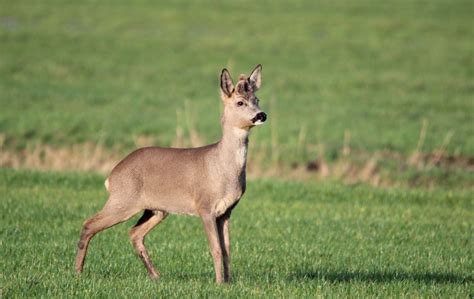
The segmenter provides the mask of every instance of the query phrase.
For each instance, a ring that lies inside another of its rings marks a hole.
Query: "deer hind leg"
[[[145,210],[143,216],[139,219],[137,223],[131,230],[129,234],[131,242],[135,249],[138,255],[143,262],[151,278],[155,279],[159,278],[159,273],[154,267],[145,246],[144,242],[144,238],[147,233],[151,231],[151,229],[165,219],[168,214],[166,212],[158,211]]]
[[[122,206],[114,205],[111,197],[102,210],[84,222],[79,241],[75,267],[77,274],[82,272],[89,243],[93,236],[99,232],[111,227],[117,224],[127,220],[140,211],[140,208],[127,208]]]

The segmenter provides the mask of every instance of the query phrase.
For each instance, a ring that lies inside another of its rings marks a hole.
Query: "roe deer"
[[[254,95],[261,85],[261,65],[257,65],[249,77],[241,75],[235,86],[227,69],[223,69],[220,78],[221,97],[224,104],[224,112],[221,120],[223,133],[220,141],[214,144],[196,148],[171,148],[149,147],[139,149],[133,152],[115,166],[105,183],[106,188],[110,195],[102,210],[84,222],[79,241],[76,262],[76,272],[82,272],[88,245],[92,237],[97,233],[130,218],[144,209],[143,215],[132,229],[129,234],[132,243],[152,279],[159,278],[159,273],[154,267],[144,244],[144,236],[169,214],[187,214],[201,217],[209,244],[214,265],[216,283],[230,282],[230,252],[229,219],[232,211],[246,190],[246,164],[249,130],[253,127],[264,123],[267,117],[259,108],[259,99]],[[222,278],[222,264],[225,270]]]

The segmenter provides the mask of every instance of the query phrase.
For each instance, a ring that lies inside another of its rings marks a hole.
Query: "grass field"
[[[290,160],[300,160],[294,154],[300,128],[306,126],[308,144],[324,143],[329,159],[341,147],[345,131],[350,131],[353,149],[368,151],[387,149],[406,154],[415,150],[423,119],[429,123],[423,150],[428,152],[438,149],[447,135],[453,134],[446,150],[451,154],[471,156],[474,151],[474,131],[472,126],[474,77],[472,14],[474,9],[470,1],[407,1],[336,1],[301,1],[264,3],[225,1],[217,5],[213,0],[194,3],[176,2],[154,6],[146,1],[104,3],[94,1],[62,2],[1,1],[0,6],[0,131],[5,134],[7,147],[20,148],[28,142],[68,145],[89,141],[100,141],[109,146],[120,145],[130,149],[136,136],[152,136],[156,144],[171,145],[176,125],[176,109],[183,107],[186,99],[192,104],[196,127],[209,143],[220,137],[219,116],[218,75],[222,67],[229,66],[235,78],[241,72],[248,73],[258,62],[264,66],[263,87],[260,92],[261,101],[276,129],[282,153]],[[269,127],[254,133],[255,141],[271,143],[271,131]]]
[[[150,253],[162,275],[159,282],[148,281],[146,271],[130,244],[127,233],[135,219],[99,234],[93,239],[83,275],[77,278],[74,273],[74,255],[82,221],[101,208],[106,196],[101,177],[90,175],[76,175],[44,174],[0,169],[0,202],[3,215],[0,221],[2,244],[1,286],[3,297],[68,297],[72,296],[125,297],[241,296],[292,297],[322,296],[379,297],[422,296],[459,298],[472,296],[473,277],[472,246],[472,193],[459,191],[378,190],[361,186],[347,187],[337,184],[276,183],[269,181],[253,181],[249,183],[248,192],[233,214],[232,221],[233,259],[233,283],[228,286],[215,286],[211,259],[200,220],[193,217],[170,217],[151,232],[146,240]]]
[[[238,297],[472,297],[474,267],[472,257],[474,170],[474,54],[473,5],[469,0],[399,1],[237,1],[161,2],[139,1],[22,1],[0,0],[0,202],[2,214],[0,221],[0,297],[215,297],[219,296]],[[252,131],[248,159],[253,180],[232,218],[234,282],[226,286],[214,286],[211,260],[199,218],[170,217],[147,237],[150,253],[162,275],[160,282],[151,282],[128,240],[127,232],[135,219],[98,235],[92,242],[84,274],[77,278],[72,268],[81,223],[103,206],[106,197],[101,172],[108,173],[121,156],[137,146],[154,145],[171,146],[182,138],[188,146],[194,133],[203,144],[217,141],[220,136],[219,72],[228,66],[234,78],[251,70],[258,63],[263,64],[263,85],[258,94],[263,110],[269,114],[268,124]],[[30,169],[66,170],[66,173],[34,172]],[[15,171],[1,167],[27,168]],[[73,174],[74,170],[93,171]]]

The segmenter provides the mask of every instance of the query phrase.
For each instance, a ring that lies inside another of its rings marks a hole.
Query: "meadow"
[[[123,155],[136,146],[136,140],[147,139],[147,145],[171,146],[175,140],[177,127],[181,126],[185,136],[197,130],[203,143],[217,141],[220,136],[219,117],[221,106],[218,96],[218,76],[222,67],[228,67],[235,78],[240,73],[247,73],[258,63],[263,64],[263,87],[259,93],[262,107],[269,115],[270,125],[252,133],[251,151],[264,151],[262,165],[302,163],[322,158],[330,163],[338,159],[345,141],[352,150],[354,162],[369,160],[378,151],[402,158],[378,165],[389,173],[398,173],[400,169],[389,165],[408,160],[413,152],[420,151],[428,158],[438,152],[459,162],[452,167],[449,158],[445,167],[424,172],[438,184],[448,181],[445,177],[454,177],[466,186],[473,177],[466,170],[473,170],[474,134],[472,123],[473,105],[473,54],[472,5],[469,1],[365,1],[349,2],[303,1],[260,3],[224,1],[219,4],[209,1],[195,3],[173,2],[153,6],[146,1],[102,3],[92,1],[39,3],[1,1],[0,6],[0,41],[2,54],[0,58],[0,125],[2,148],[14,153],[37,144],[65,147],[92,142]],[[409,177],[413,180],[419,177],[417,163],[409,163],[392,181]],[[189,113],[179,115],[187,104]],[[192,118],[191,126],[187,126],[185,118]],[[423,124],[426,132],[420,141]]]
[[[174,2],[124,1],[7,1],[0,1],[0,206],[1,297],[203,297],[375,297],[473,297],[472,247],[474,172],[474,54],[473,6],[470,0],[400,1],[224,1]],[[217,141],[220,137],[219,73],[223,67],[229,68],[234,79],[241,73],[249,73],[257,63],[263,64],[263,85],[258,94],[262,108],[269,116],[268,124],[254,129],[250,137],[248,189],[232,218],[234,283],[226,286],[214,286],[211,260],[199,218],[170,217],[147,237],[150,253],[162,275],[160,282],[150,282],[128,239],[127,232],[136,218],[98,235],[92,242],[84,274],[77,278],[72,267],[81,223],[100,208],[107,197],[102,183],[116,161],[138,146],[193,146]]]
[[[316,296],[343,297],[444,297],[459,298],[472,296],[472,217],[472,193],[465,191],[380,190],[363,186],[346,186],[339,184],[315,184],[259,180],[249,183],[248,192],[233,214],[231,224],[232,238],[233,284],[222,286],[215,285],[211,258],[202,226],[199,218],[170,216],[147,236],[147,247],[162,277],[156,283],[149,280],[145,269],[132,248],[127,233],[138,217],[100,233],[92,240],[83,274],[78,278],[74,271],[74,257],[82,221],[100,209],[106,198],[102,177],[97,175],[44,173],[7,170],[0,170],[0,176],[2,253],[1,277],[2,297],[189,297],[312,297]]]

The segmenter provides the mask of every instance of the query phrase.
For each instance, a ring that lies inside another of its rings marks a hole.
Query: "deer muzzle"
[[[262,112],[259,112],[252,120],[253,123],[256,124],[261,124],[265,122],[267,118],[267,117],[266,113]]]

